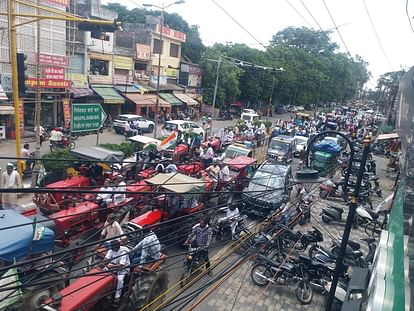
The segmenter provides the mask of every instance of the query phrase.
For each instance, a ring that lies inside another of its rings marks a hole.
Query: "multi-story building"
[[[64,107],[69,104],[68,90],[70,86],[69,82],[65,78],[65,71],[68,65],[66,54],[66,21],[44,19],[39,22],[28,23],[17,27],[17,52],[26,54],[28,69],[27,91],[25,96],[21,98],[20,116],[22,125],[32,130],[34,125],[34,95],[37,88],[41,90],[42,125],[53,125],[62,124]],[[9,31],[7,16],[0,16],[0,83],[11,101],[11,69],[9,53]],[[45,0],[40,4],[57,10],[65,11],[70,0]],[[12,114],[10,117],[1,117],[0,122],[7,126],[8,137],[14,137],[14,122]],[[27,5],[15,3],[14,7],[15,13],[37,14],[36,9]],[[7,1],[0,1],[0,11],[7,12]],[[32,18],[16,17],[16,24],[27,22]],[[38,59],[40,70],[40,80],[36,79],[36,65]],[[38,0],[27,0],[36,5]],[[49,15],[52,13],[44,12],[43,15]],[[38,37],[38,28],[39,26],[40,37]]]

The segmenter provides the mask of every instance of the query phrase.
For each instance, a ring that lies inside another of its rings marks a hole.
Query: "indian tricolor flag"
[[[162,140],[160,146],[159,144],[159,149],[161,150],[165,150],[170,148],[175,145],[177,139],[176,134],[176,131],[169,135],[169,136]]]

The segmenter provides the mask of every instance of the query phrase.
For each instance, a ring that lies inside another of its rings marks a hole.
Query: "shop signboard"
[[[95,131],[100,129],[105,121],[107,116],[100,104],[72,104],[71,115],[71,132]]]
[[[54,55],[42,53],[39,53],[38,56],[38,60],[40,65],[62,66],[67,66],[67,58],[66,56]]]
[[[61,79],[54,79],[40,78],[38,81],[36,78],[30,77],[26,80],[26,86],[30,88],[38,88],[36,87],[43,88],[62,89],[66,89],[70,88],[71,84],[69,80]]]
[[[1,74],[0,83],[2,85],[4,92],[9,93],[13,92],[12,91],[12,78],[10,74]]]
[[[50,79],[63,80],[65,79],[65,75],[64,68],[60,67],[45,67],[44,70],[44,75],[46,79]]]
[[[162,32],[163,36],[167,37],[172,38],[178,41],[185,42],[186,40],[186,34],[182,32],[164,26],[163,28],[162,26]],[[157,26],[156,33],[158,33],[159,35],[161,28],[159,23]]]
[[[142,44],[136,44],[136,59],[139,60],[150,60],[151,56],[151,46]]]

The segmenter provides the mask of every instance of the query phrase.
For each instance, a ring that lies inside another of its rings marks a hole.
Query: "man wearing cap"
[[[21,177],[18,172],[14,168],[13,163],[8,163],[6,167],[6,171],[2,175],[2,180],[1,185],[3,189],[15,189],[22,188],[22,182]],[[2,193],[2,205],[3,209],[8,209],[17,208],[18,206],[17,202],[18,198],[18,193]]]

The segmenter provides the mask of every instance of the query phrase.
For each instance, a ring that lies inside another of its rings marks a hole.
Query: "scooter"
[[[322,209],[322,213],[320,214],[322,217],[322,221],[328,224],[331,222],[342,222],[346,221],[342,219],[342,215],[344,211],[342,208],[336,206],[330,205],[328,205],[328,207]],[[356,217],[354,217],[353,226],[355,228],[357,228]]]

